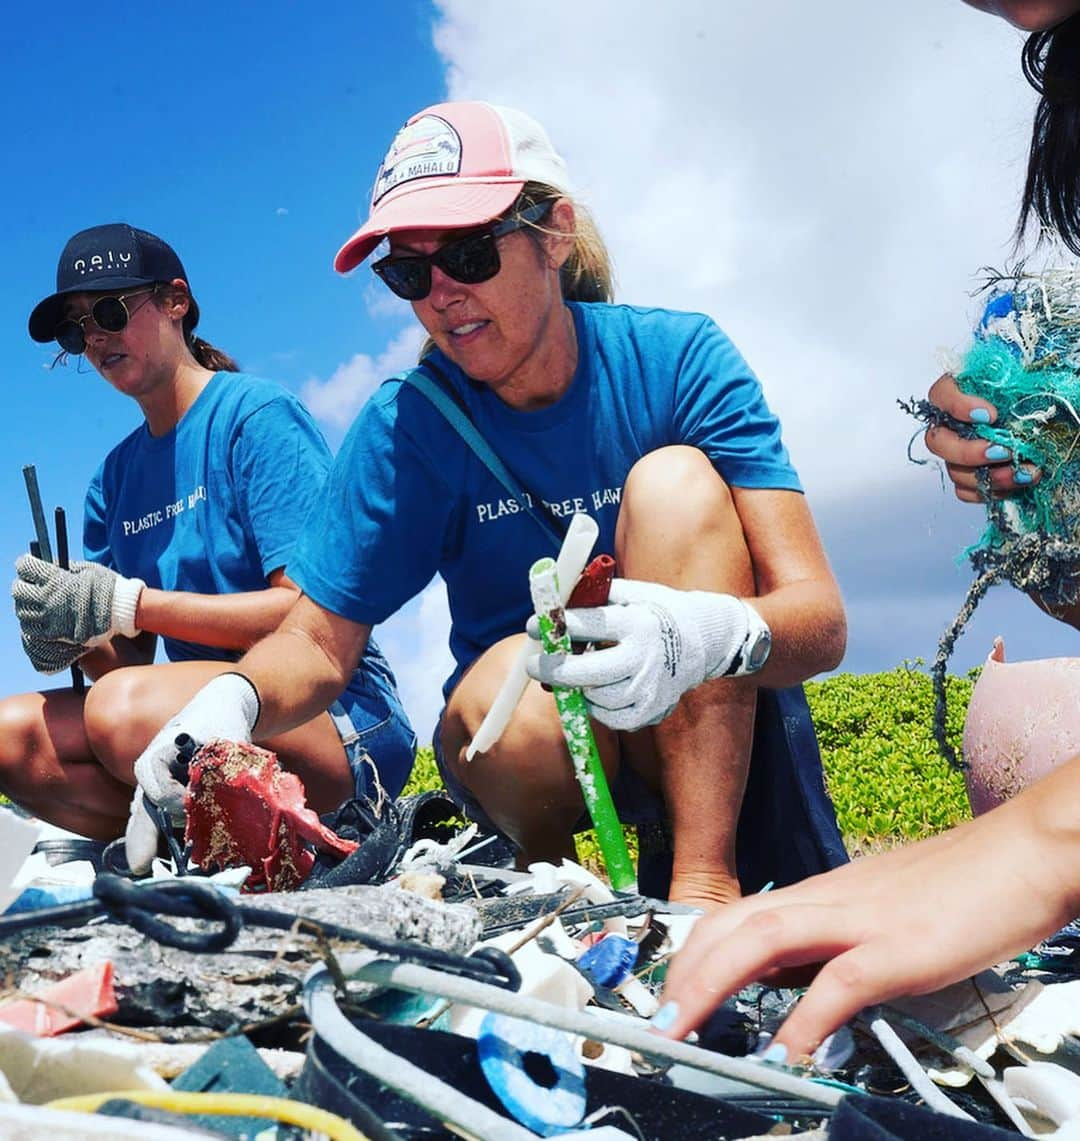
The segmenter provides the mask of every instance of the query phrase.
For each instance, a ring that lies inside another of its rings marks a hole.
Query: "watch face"
[[[770,631],[766,629],[761,631],[749,649],[747,664],[750,671],[757,671],[764,665],[770,653],[772,640]]]

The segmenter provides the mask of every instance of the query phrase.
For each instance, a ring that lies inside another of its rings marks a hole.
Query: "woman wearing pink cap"
[[[665,993],[668,1000],[653,1021],[670,1036],[681,1037],[700,1024],[729,995],[753,979],[775,976],[780,969],[824,965],[767,1050],[764,1059],[779,1064],[808,1055],[828,1034],[865,1007],[903,995],[928,993],[1030,948],[1080,915],[1080,761],[1076,756],[1008,802],[945,834],[854,863],[773,894],[747,899],[701,922],[671,968]],[[1043,96],[1038,107],[1019,229],[1031,215],[1080,254],[1080,89],[1076,81],[1080,49],[1080,0],[967,0],[973,6],[1001,16],[1030,33],[1024,52],[1025,72]],[[930,449],[945,459],[961,500],[980,501],[974,470],[989,461],[973,450],[984,446],[936,428],[926,437]],[[963,420],[988,424],[995,410],[960,393],[951,377],[942,377],[931,391],[931,400]],[[1039,474],[1022,468],[1026,481],[1005,462],[990,465],[992,486],[999,495],[1029,484]],[[1080,606],[1057,616],[1080,626]]]
[[[619,572],[607,607],[569,612],[570,634],[603,647],[556,663],[534,657],[529,672],[545,682],[584,687],[619,810],[626,821],[669,825],[674,841],[670,898],[715,906],[750,890],[829,867],[845,858],[828,805],[823,826],[785,821],[783,834],[749,872],[743,859],[796,779],[772,765],[799,725],[813,762],[798,773],[822,796],[820,765],[798,682],[839,662],[846,641],[843,607],[798,481],[755,377],[725,334],[705,315],[612,305],[607,251],[571,193],[565,166],[540,125],[522,113],[481,103],[446,103],[415,114],[395,138],[376,177],[370,217],[336,256],[336,269],[347,272],[387,242],[372,269],[414,311],[430,338],[420,369],[451,406],[450,419],[405,376],[387,380],[361,412],[338,456],[323,499],[293,554],[289,570],[305,594],[278,631],[248,652],[233,675],[207,686],[146,751],[136,770],[150,799],[175,801],[180,791],[166,771],[172,738],[247,704],[260,709],[256,729],[264,737],[308,717],[351,669],[374,627],[441,574],[448,585],[455,663],[435,744],[445,783],[471,816],[508,834],[524,862],[568,856],[584,809],[549,692],[532,683],[498,743],[466,762],[465,752],[522,644],[530,607],[527,570],[535,559],[554,552],[573,513],[587,511],[601,528],[596,550],[614,554]],[[749,769],[759,808],[736,852],[736,831]],[[498,459],[489,465],[467,445],[452,419],[482,436]],[[506,468],[515,493],[491,468]]]

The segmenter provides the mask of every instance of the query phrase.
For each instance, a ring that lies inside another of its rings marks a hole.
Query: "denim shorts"
[[[382,719],[374,722],[362,707],[349,700],[351,694],[347,691],[327,709],[340,736],[353,776],[356,796],[375,800],[375,769],[382,789],[392,798],[398,797],[407,780],[413,767],[418,739],[400,706],[393,706]]]
[[[619,769],[611,786],[611,792],[621,823],[634,825],[659,823],[667,819],[663,798],[651,789],[640,775],[628,765],[623,764]],[[460,783],[446,765],[441,746],[441,726],[445,707],[439,717],[434,734],[433,749],[437,767],[448,793],[470,820],[474,821],[487,831],[502,834],[472,793]],[[583,812],[574,828],[575,833],[592,828],[592,822],[583,805]]]

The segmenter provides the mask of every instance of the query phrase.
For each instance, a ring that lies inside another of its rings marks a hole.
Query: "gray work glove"
[[[127,860],[133,872],[140,875],[149,869],[157,848],[157,828],[144,807],[144,797],[167,811],[174,824],[182,824],[185,819],[184,801],[185,787],[173,773],[172,767],[177,755],[176,737],[187,736],[199,747],[213,739],[249,742],[260,711],[260,699],[252,682],[240,673],[225,673],[213,679],[197,692],[190,702],[159,730],[135,763],[134,770],[138,785],[131,807],[125,836]]]
[[[15,608],[24,639],[36,639],[78,646],[80,653],[104,643],[117,634],[133,639],[139,632],[135,619],[139,598],[146,584],[140,579],[124,577],[104,566],[90,562],[74,562],[68,570],[30,555],[23,555],[16,562],[17,577],[12,586]]]
[[[23,648],[34,668],[39,672],[46,674],[55,674],[68,668],[86,653],[86,648],[81,645],[65,641],[48,639],[34,636],[29,636],[24,633],[22,637]]]

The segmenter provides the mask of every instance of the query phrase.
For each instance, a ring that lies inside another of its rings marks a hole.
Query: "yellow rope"
[[[190,1114],[252,1116],[271,1119],[302,1127],[310,1132],[323,1134],[333,1141],[370,1141],[367,1137],[346,1120],[333,1113],[290,1099],[239,1093],[204,1093],[141,1089],[85,1095],[63,1098],[47,1103],[47,1108],[71,1111],[94,1112],[106,1101],[117,1098],[168,1111]]]

